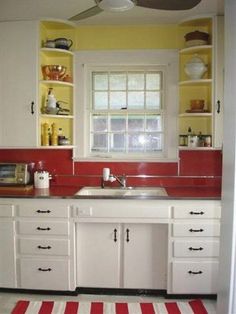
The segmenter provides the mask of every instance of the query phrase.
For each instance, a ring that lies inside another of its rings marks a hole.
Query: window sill
[[[73,157],[73,160],[76,162],[103,162],[107,161],[112,162],[146,162],[165,163],[177,162],[180,160],[176,157],[177,158],[167,158],[163,157],[157,158],[159,157],[147,158],[139,157],[141,158],[135,158],[129,157],[131,158],[123,158],[105,157],[97,156],[99,157],[92,156],[94,157]]]

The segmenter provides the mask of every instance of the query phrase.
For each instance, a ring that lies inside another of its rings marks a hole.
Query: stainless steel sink
[[[92,196],[148,196],[168,196],[168,195],[165,189],[160,187],[142,187],[114,188],[110,188],[90,187],[83,187],[82,189],[78,191],[75,195]]]

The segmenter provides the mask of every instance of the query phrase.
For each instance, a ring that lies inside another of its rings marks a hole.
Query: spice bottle
[[[50,128],[49,130],[49,125],[48,123],[44,123],[43,125],[43,129],[42,144],[44,146],[49,146],[49,132]]]
[[[56,123],[53,123],[51,127],[52,127],[51,141],[51,145],[53,146],[57,146],[58,144],[58,140],[57,127]]]

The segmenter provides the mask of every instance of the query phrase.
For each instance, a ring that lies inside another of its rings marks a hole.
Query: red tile
[[[112,173],[116,175],[126,174],[127,175],[159,175],[163,176],[166,175],[168,176],[173,175],[177,175],[178,168],[178,164],[173,162],[169,163],[139,162],[75,162],[75,174],[83,174],[102,175],[102,169],[106,167],[110,168]]]
[[[35,163],[35,168],[39,167],[39,162],[42,162],[43,169],[48,171],[52,174],[72,174],[73,168],[72,153],[72,149],[0,149],[0,162],[24,162],[31,163],[29,162]]]
[[[213,150],[207,151],[205,150],[201,151],[191,150],[189,151],[180,151],[179,155],[180,159],[180,176],[222,176],[222,152],[219,150]]]

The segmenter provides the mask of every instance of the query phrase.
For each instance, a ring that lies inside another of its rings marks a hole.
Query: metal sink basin
[[[83,187],[82,189],[78,191],[75,195],[92,196],[147,196],[145,197],[154,196],[169,196],[164,188],[157,187],[153,188],[147,187],[142,187],[114,188],[110,188],[90,187]]]

